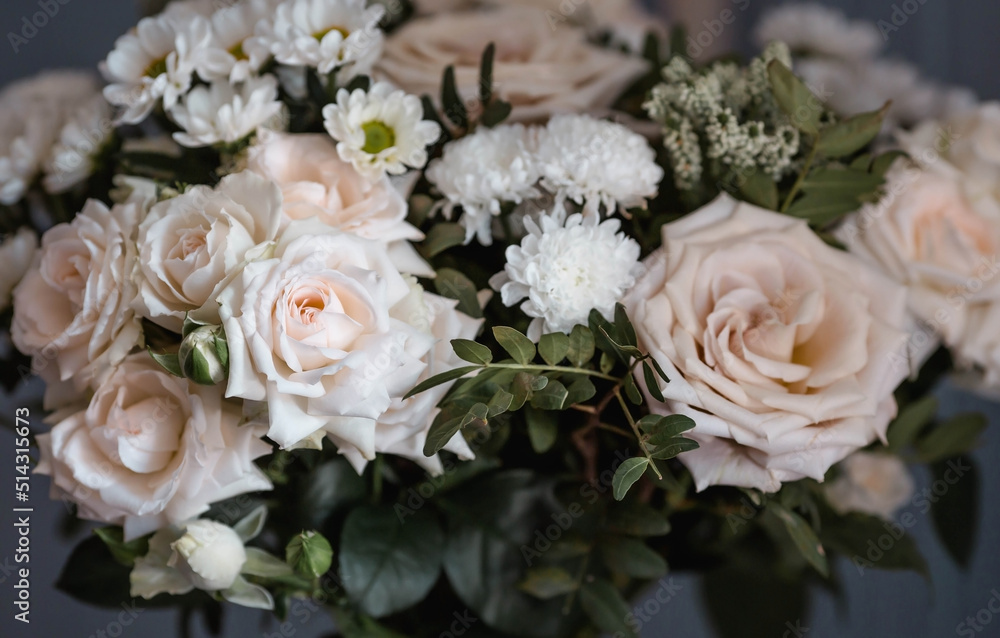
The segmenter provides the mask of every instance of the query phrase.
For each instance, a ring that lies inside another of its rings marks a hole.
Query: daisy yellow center
[[[239,60],[247,60],[248,57],[244,51],[243,46],[243,42],[241,41],[227,51],[236,59]]]
[[[366,153],[374,155],[395,145],[395,134],[394,130],[381,121],[371,121],[362,125],[362,129],[365,134],[365,143],[361,150]]]
[[[332,31],[336,31],[340,33],[345,40],[350,34],[347,29],[339,26],[333,26],[323,30],[319,31],[313,34],[313,37],[318,41],[322,41],[325,36]]]
[[[144,75],[151,78],[155,78],[167,72],[167,66],[166,55],[165,57],[157,59],[149,64],[144,72]]]

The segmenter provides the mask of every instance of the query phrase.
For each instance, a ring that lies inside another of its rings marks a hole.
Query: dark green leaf
[[[642,395],[638,388],[632,375],[630,374],[624,378],[623,385],[627,396],[630,401],[637,406],[643,404],[643,400]]]
[[[976,531],[979,520],[979,480],[978,471],[970,457],[963,455],[945,462],[939,462],[932,465],[934,484],[947,486],[947,490],[941,496],[935,489],[934,494],[939,497],[931,506],[932,519],[938,535],[951,557],[963,568],[969,568],[975,543]]]
[[[431,97],[427,95],[423,95],[421,99],[423,110],[423,119],[432,121],[438,124],[442,130],[447,130],[443,123]]]
[[[802,622],[802,630],[809,626],[808,602],[809,590],[801,580],[783,578],[764,556],[743,555],[732,558],[731,563],[707,572],[702,580],[702,599],[719,638],[780,637],[791,638],[796,635],[789,627],[796,627],[796,623]],[[758,551],[756,547],[736,549],[750,555]],[[799,635],[811,636],[806,631],[798,631]]]
[[[822,196],[807,196],[798,199],[789,207],[787,214],[807,221],[814,226],[823,226],[837,220],[843,216],[858,210],[861,204],[852,199],[827,199]]]
[[[436,582],[440,572],[445,541],[444,534],[435,516],[425,510],[418,510],[401,522],[391,506],[379,505],[358,508],[351,512],[344,525],[339,554],[340,569],[344,586],[354,602],[366,613],[376,618],[403,610],[423,600]]]
[[[615,320],[614,324],[617,330],[617,334],[621,336],[622,341],[621,345],[635,347],[638,345],[636,332],[632,323],[627,314],[627,311],[623,304],[616,302],[614,316]]]
[[[782,522],[792,539],[795,545],[810,564],[824,577],[829,577],[829,565],[825,549],[811,526],[800,516],[773,500],[768,503],[767,510],[772,513]]]
[[[301,498],[297,504],[303,528],[321,528],[330,517],[344,513],[351,507],[365,499],[367,492],[367,486],[364,480],[344,457],[338,457],[321,463],[305,476],[297,475],[305,483],[301,488]]]
[[[364,75],[358,75],[351,79],[344,88],[350,93],[354,92],[356,90],[361,90],[367,92],[369,91],[372,79]]]
[[[493,65],[495,53],[495,45],[491,42],[484,51],[482,56],[480,68],[480,83],[479,90],[480,100],[483,105],[489,104],[492,99],[493,71]]]
[[[975,447],[982,432],[986,427],[988,422],[984,414],[971,412],[957,415],[940,424],[918,442],[917,449],[921,462],[929,463],[954,457],[967,452]]]
[[[444,71],[442,83],[441,96],[444,116],[457,126],[461,128],[466,128],[468,124],[468,115],[463,101],[457,89],[454,67],[450,65]]]
[[[600,371],[605,374],[609,374],[614,367],[617,358],[607,352],[602,352],[599,364]]]
[[[684,452],[690,451],[698,448],[699,444],[694,440],[682,437],[676,437],[659,445],[650,452],[652,458],[660,460],[667,460],[675,457]]]
[[[617,469],[613,477],[612,484],[614,498],[619,501],[623,499],[633,484],[640,479],[647,467],[649,462],[647,458],[643,457],[629,458],[621,464]]]
[[[631,502],[613,503],[608,509],[608,531],[610,532],[640,537],[666,535],[670,530],[670,525],[665,515],[646,504]]]
[[[174,353],[158,354],[149,349],[149,353],[156,362],[165,370],[172,375],[183,378],[184,377],[179,360],[178,355]]]
[[[518,589],[540,600],[547,600],[567,594],[577,589],[579,583],[567,572],[561,568],[553,566],[546,566],[528,570],[524,579],[517,585]]]
[[[538,348],[539,353],[545,362],[552,366],[556,366],[566,358],[570,345],[570,340],[568,336],[559,332],[542,335],[539,341]]]
[[[530,408],[525,409],[525,416],[527,424],[529,439],[533,450],[540,454],[547,452],[555,444],[558,434],[558,423],[556,415],[549,411]]]
[[[544,388],[534,393],[531,399],[531,406],[544,410],[561,410],[565,408],[569,394],[567,389],[561,382],[554,380],[549,380]]]
[[[802,190],[808,193],[815,193],[824,197],[851,198],[860,201],[861,196],[875,192],[885,181],[880,177],[866,172],[853,170],[840,170],[831,168],[812,171],[802,184]]]
[[[824,546],[846,556],[863,577],[865,569],[914,570],[929,579],[930,573],[916,543],[906,531],[916,521],[907,521],[905,513],[901,518],[902,525],[889,523],[875,516],[853,513],[843,516],[838,516],[829,511],[825,511],[819,535]]]
[[[666,561],[657,553],[640,540],[626,537],[617,537],[601,542],[599,545],[604,562],[608,569],[616,573],[621,573],[633,578],[644,579],[653,579],[658,578],[666,574],[668,567]]]
[[[647,389],[652,397],[661,403],[665,401],[662,391],[659,386],[659,382],[653,369],[647,360],[642,363],[644,379]]]
[[[585,402],[591,399],[595,396],[597,391],[592,381],[587,376],[581,376],[568,386],[568,396],[566,402],[566,406],[574,405]]]
[[[429,378],[419,384],[410,391],[403,399],[409,398],[437,386],[459,378],[470,373],[481,369],[481,366],[465,366],[452,369]]]
[[[438,293],[446,297],[460,301],[457,309],[474,318],[483,318],[482,309],[478,300],[476,287],[465,275],[456,270],[448,268],[438,269],[435,281],[435,287]]]
[[[915,401],[905,407],[889,426],[887,434],[888,446],[890,450],[897,452],[908,445],[914,442],[921,432],[935,418],[938,408],[938,398],[929,395]]]
[[[772,60],[767,67],[769,81],[775,98],[781,108],[789,117],[793,125],[800,130],[811,135],[818,135],[820,120],[823,110],[823,105],[807,86],[786,66],[780,60]]]
[[[510,355],[514,360],[523,365],[529,365],[534,360],[536,352],[534,344],[522,333],[510,327],[504,326],[497,326],[493,328],[493,333],[498,342]]]
[[[460,224],[456,223],[438,222],[429,230],[424,241],[419,244],[420,248],[423,255],[429,259],[452,247],[460,245],[464,243],[466,235],[465,230]]]
[[[513,411],[519,410],[532,396],[535,391],[543,389],[548,384],[548,378],[544,376],[531,374],[526,372],[518,372],[515,376],[511,387],[511,391],[514,397],[511,405],[509,409]]]
[[[624,637],[637,637],[633,623],[627,622],[633,613],[617,588],[609,582],[604,580],[596,580],[582,586],[580,593],[581,603],[585,612],[597,628],[604,632]]]
[[[827,157],[838,158],[850,155],[867,146],[879,133],[890,104],[888,103],[879,110],[860,114],[828,126],[821,131],[816,146],[818,152]]]
[[[641,430],[655,436],[665,435],[669,439],[695,427],[695,422],[688,416],[679,414],[665,415],[648,415],[642,418],[638,421],[638,425]]]
[[[512,106],[509,102],[499,99],[495,99],[485,107],[479,121],[488,128],[492,128],[500,124],[508,118],[512,111]]]
[[[753,204],[772,210],[777,210],[779,205],[779,195],[776,183],[771,177],[755,167],[751,172],[744,176],[739,185],[739,191],[745,200]]]
[[[657,374],[664,382],[669,383],[670,380],[660,365],[654,357],[649,357],[647,360],[654,368]]]
[[[142,537],[126,543],[123,537],[123,531],[121,527],[94,528],[94,533],[104,542],[114,559],[119,563],[125,566],[131,567],[137,557],[145,556],[148,551],[148,537]]]
[[[902,151],[894,150],[883,153],[874,158],[870,167],[870,172],[873,174],[883,178],[896,160],[902,157],[909,157],[906,153]]]
[[[578,325],[573,328],[569,337],[567,356],[570,363],[574,366],[580,368],[584,367],[592,360],[595,350],[595,342],[593,334],[587,326]]]
[[[487,405],[488,409],[488,418],[492,418],[509,410],[514,399],[514,395],[500,388],[493,396]]]
[[[491,350],[486,346],[477,342],[465,339],[453,339],[451,343],[457,356],[465,361],[476,364],[487,364],[491,362],[493,358]]]

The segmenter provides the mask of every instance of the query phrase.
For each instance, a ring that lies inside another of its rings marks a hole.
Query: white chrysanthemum
[[[359,172],[373,180],[385,172],[402,175],[408,167],[423,168],[427,161],[426,147],[436,141],[441,133],[438,123],[423,119],[423,108],[419,98],[394,89],[389,83],[378,82],[366,92],[359,89],[352,92],[342,89],[338,92],[336,103],[327,105],[323,110],[326,130],[338,142],[337,152],[344,161],[352,163]]]
[[[161,99],[165,108],[171,108],[190,87],[195,70],[202,64],[202,56],[216,48],[212,46],[214,40],[209,20],[191,10],[170,12],[140,20],[136,28],[118,39],[113,50],[101,65],[101,70],[110,83],[104,90],[104,95],[110,103],[123,109],[119,116],[119,121],[130,124],[138,123],[145,119]]]
[[[520,307],[525,314],[534,318],[529,327],[528,336],[537,341],[542,334],[552,332],[569,333],[576,324],[586,324],[591,310],[595,309],[608,319],[612,318],[615,305],[634,284],[641,271],[639,262],[640,248],[636,242],[619,231],[620,220],[612,219],[599,223],[598,217],[573,214],[562,225],[557,217],[545,216],[540,219],[541,227],[528,217],[524,220],[529,233],[521,243],[507,247],[505,271],[491,277],[490,286],[501,293],[501,299],[506,306],[512,306],[527,298]]]
[[[71,116],[59,133],[59,138],[44,163],[45,176],[43,182],[45,189],[50,193],[56,194],[65,192],[84,181],[94,173],[95,167],[94,162],[111,138],[113,134],[112,116],[111,107],[100,93],[96,93],[81,105]]]
[[[541,195],[535,187],[540,177],[538,166],[533,154],[532,132],[519,124],[479,130],[473,134],[447,144],[441,158],[433,161],[426,172],[426,177],[448,199],[442,208],[449,218],[455,206],[461,206],[463,211],[461,222],[466,227],[466,244],[476,237],[484,246],[492,243],[491,225],[493,216],[500,215],[502,202],[519,202]]]
[[[277,80],[270,75],[260,77],[249,79],[238,86],[224,80],[213,82],[210,87],[200,86],[193,89],[183,101],[170,110],[170,114],[176,123],[183,128],[185,132],[174,133],[174,138],[179,144],[191,148],[207,146],[218,143],[234,143],[253,133],[258,128],[279,115],[283,105],[278,99]]]
[[[270,20],[277,2],[273,0],[245,0],[234,5],[221,8],[210,17],[214,39],[212,49],[200,55],[199,75],[206,80],[228,79],[232,82],[241,82],[256,75],[261,67],[271,56],[270,48],[254,36],[256,25],[262,20]]]
[[[774,40],[784,41],[793,51],[810,53],[844,59],[855,60],[874,57],[883,46],[883,38],[874,24],[859,20],[850,20],[839,10],[813,3],[800,4],[786,4],[768,12],[758,24],[755,30],[755,39],[761,47]]]
[[[384,37],[378,25],[385,13],[385,7],[378,3],[366,8],[366,0],[288,0],[277,7],[273,21],[263,21],[258,24],[253,44],[266,46],[278,62],[289,65],[314,67],[324,75],[336,68],[343,67],[338,79],[343,80],[369,71],[381,54]]]
[[[43,163],[50,153],[66,120],[77,106],[99,92],[94,78],[88,73],[76,71],[52,71],[11,85],[0,94],[0,203],[10,205],[20,200],[36,177]]]
[[[839,513],[859,512],[891,520],[897,511],[910,500],[914,492],[914,481],[905,464],[899,457],[883,453],[859,451],[846,458],[840,465],[842,473],[823,489],[831,506]]]
[[[552,118],[540,135],[537,156],[543,186],[556,196],[557,203],[569,199],[585,206],[585,211],[596,213],[602,203],[610,214],[618,207],[627,208],[644,205],[646,199],[656,195],[663,171],[655,161],[655,153],[644,138],[621,125],[583,115],[559,115]]]

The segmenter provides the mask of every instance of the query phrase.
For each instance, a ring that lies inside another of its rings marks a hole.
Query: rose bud
[[[198,384],[205,385],[215,385],[226,380],[228,376],[228,366],[229,354],[224,332],[220,326],[204,326],[194,330],[187,335],[182,342],[178,352],[179,363],[184,376]]]
[[[243,542],[233,529],[225,525],[211,520],[201,519],[187,523],[184,535],[170,545],[173,552],[167,566],[175,568],[187,577],[195,587],[207,591],[216,591],[228,589],[236,581],[247,558]]]

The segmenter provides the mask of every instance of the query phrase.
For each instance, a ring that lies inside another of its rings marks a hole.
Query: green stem
[[[524,365],[515,363],[511,364],[500,363],[498,364],[490,363],[483,366],[485,368],[494,368],[524,370],[538,371],[559,372],[577,374],[581,374],[611,381],[620,382],[620,378],[597,371],[579,368],[575,368],[566,366],[553,366],[534,364]]]
[[[563,615],[568,615],[572,609],[572,607],[576,594],[582,585],[588,569],[591,553],[589,552],[584,555],[576,580],[577,586],[567,596],[567,598],[562,610]]]
[[[614,394],[622,408],[627,420],[635,435],[641,449],[658,478],[662,481],[663,477],[648,450],[642,441],[642,436],[626,402],[620,391],[620,387],[614,388]]]
[[[816,157],[818,148],[818,140],[816,141],[806,159],[802,169],[796,181],[793,185],[780,210],[783,213],[787,212],[802,186],[807,176]]]

